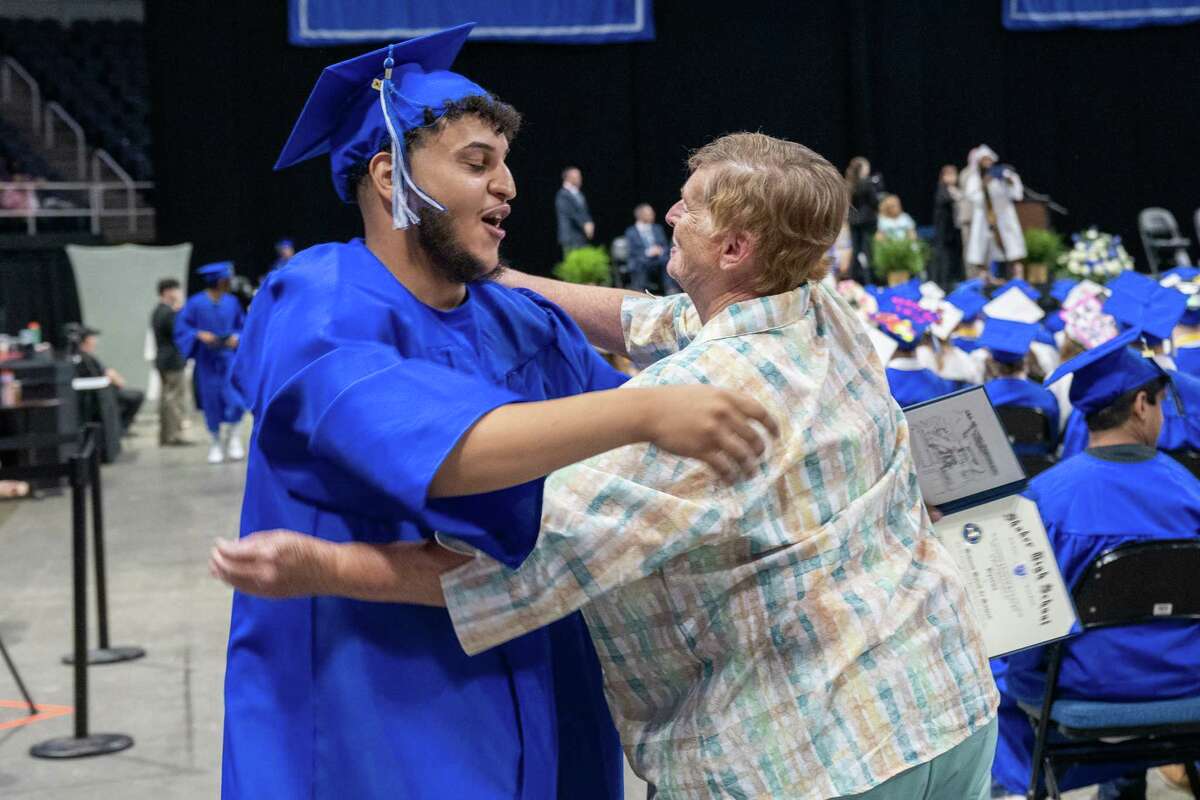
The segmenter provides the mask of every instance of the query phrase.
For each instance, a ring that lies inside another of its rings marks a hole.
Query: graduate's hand
[[[238,347],[240,340],[238,334],[230,334],[225,341],[226,347],[230,349],[235,349]]]
[[[218,337],[212,332],[200,330],[196,334],[196,338],[203,343],[209,346],[211,346],[218,342]]]
[[[702,460],[715,470],[725,482],[734,483],[753,472],[766,446],[761,436],[750,423],[757,420],[773,438],[779,435],[778,425],[761,404],[742,394],[704,385],[654,387],[655,394],[647,439],[663,449],[680,456]]]
[[[210,574],[244,593],[271,598],[288,598],[318,595],[322,593],[326,579],[333,568],[332,544],[321,539],[289,530],[274,530],[254,533],[235,541],[217,540],[210,554]]]

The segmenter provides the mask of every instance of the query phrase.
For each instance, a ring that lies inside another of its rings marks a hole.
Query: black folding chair
[[[1200,696],[1132,703],[1060,699],[1056,692],[1067,641],[1048,645],[1046,687],[1040,704],[1018,700],[1018,705],[1030,718],[1036,731],[1027,799],[1060,798],[1056,777],[1067,767],[1084,763],[1141,762],[1148,764],[1185,763],[1194,796],[1200,799],[1200,778],[1194,763],[1200,756]],[[1142,541],[1117,547],[1096,559],[1074,589],[1073,596],[1084,637],[1091,630],[1115,626],[1159,624],[1170,621],[1200,620],[1200,539]],[[1056,733],[1051,741],[1051,725]]]
[[[1189,262],[1188,249],[1190,241],[1181,235],[1176,219],[1170,211],[1159,207],[1150,207],[1142,210],[1138,216],[1138,227],[1145,254],[1153,275],[1179,264],[1185,264]]]
[[[1200,478],[1200,450],[1183,450],[1167,451],[1167,454],[1184,466],[1196,477]]]
[[[1029,407],[1007,405],[996,407],[996,411],[1021,464],[1027,476],[1032,477],[1054,465],[1056,460],[1053,454],[1056,436],[1049,419],[1040,409]]]

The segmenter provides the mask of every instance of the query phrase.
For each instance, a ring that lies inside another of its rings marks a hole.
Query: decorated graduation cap
[[[475,23],[469,23],[389,46],[324,68],[275,166],[276,170],[328,153],[336,192],[344,202],[353,202],[355,189],[346,182],[351,169],[377,154],[390,141],[393,163],[393,227],[406,228],[420,219],[412,206],[419,200],[440,211],[445,208],[418,187],[409,173],[404,146],[404,133],[430,123],[425,111],[429,111],[435,120],[444,114],[446,103],[475,95],[488,96],[485,89],[449,69]]]
[[[230,261],[222,261],[207,264],[200,267],[195,272],[202,277],[206,283],[210,285],[215,284],[222,279],[233,277],[233,263]]]
[[[1013,278],[1005,283],[1000,289],[998,293],[1012,289],[1018,289],[1030,299],[1036,302],[1040,297],[1040,291],[1024,280],[1020,278]]]
[[[998,293],[983,307],[983,313],[990,319],[998,319],[1030,323],[1039,322],[1046,314],[1035,301],[1019,286],[1012,286]]]
[[[1045,384],[1049,385],[1070,374],[1074,375],[1070,388],[1069,397],[1071,404],[1086,416],[1105,408],[1123,394],[1166,374],[1157,363],[1140,355],[1131,348],[1141,337],[1141,330],[1132,328],[1064,363],[1046,379]]]
[[[1072,289],[1079,284],[1078,280],[1067,278],[1062,278],[1054,281],[1049,292],[1050,296],[1061,304],[1065,301]]]
[[[1172,269],[1163,274],[1160,285],[1175,291],[1183,295],[1185,299],[1185,310],[1177,323],[1189,326],[1200,326],[1200,268],[1189,266],[1181,266]]]
[[[877,325],[880,331],[895,341],[902,352],[915,350],[927,330],[939,320],[938,314],[921,307],[919,297],[915,300],[901,292],[888,292],[880,297],[878,311],[871,315],[871,321]]]
[[[978,340],[979,346],[986,348],[995,360],[1007,364],[1018,363],[1024,359],[1038,333],[1039,325],[1000,319],[989,319],[985,324],[983,331]]]

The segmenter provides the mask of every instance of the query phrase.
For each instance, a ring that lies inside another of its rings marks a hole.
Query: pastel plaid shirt
[[[622,310],[629,353],[644,370],[628,386],[709,383],[745,392],[762,402],[782,426],[754,476],[731,487],[719,486],[705,466],[646,445],[620,448],[555,473],[546,482],[542,532],[532,555],[515,571],[482,556],[442,577],[446,600],[462,645],[472,655],[582,608],[604,670],[607,696],[631,765],[666,798],[828,798],[861,792],[950,749],[994,718],[997,696],[979,634],[951,557],[933,537],[916,481],[904,416],[889,395],[884,370],[850,307],[822,286],[812,285],[784,294],[731,305],[702,327],[687,297],[627,300]]]

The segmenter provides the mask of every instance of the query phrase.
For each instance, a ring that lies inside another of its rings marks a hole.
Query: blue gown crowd
[[[1200,481],[1171,454],[1200,450],[1200,268],[1179,267],[1163,275],[1160,283],[1134,271],[1118,276],[1106,285],[1059,279],[1043,293],[1019,278],[994,287],[970,280],[949,293],[916,280],[887,289],[838,287],[863,317],[885,362],[890,389],[901,407],[920,403],[981,383],[994,406],[1036,409],[1046,424],[1045,441],[1013,445],[1019,455],[1038,454],[1055,463],[1032,478],[1024,494],[1037,505],[1065,582],[1072,589],[1097,557],[1125,543],[1200,536]],[[1086,632],[1067,642],[1056,698],[1121,702],[1177,699],[1200,695],[1200,639],[1193,624],[1169,623],[1145,627],[1120,627]],[[993,672],[1002,695],[999,742],[993,770],[997,793],[1026,794],[1031,777],[1034,728],[1019,703],[1039,707],[1045,688],[1047,651],[1041,647],[993,660]],[[1101,783],[1101,798],[1145,798],[1145,764],[1093,764],[1073,767],[1056,778],[1060,791]],[[1142,389],[1162,407],[1157,435],[1139,444],[1112,433],[1132,429],[1130,398]]]

